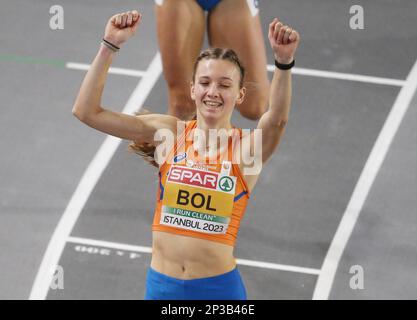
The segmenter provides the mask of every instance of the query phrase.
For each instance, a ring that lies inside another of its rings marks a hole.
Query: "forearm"
[[[274,72],[273,80],[272,81],[270,91],[269,105],[270,105],[269,113],[270,113],[269,117],[270,121],[279,126],[285,125],[288,120],[290,109],[292,93],[292,79],[291,70],[281,70],[276,68]]]
[[[112,62],[114,52],[103,45],[101,45],[98,52],[83,81],[72,110],[73,114],[82,121],[87,119],[91,116],[96,114],[102,111],[101,104],[101,99],[107,76],[108,70]]]

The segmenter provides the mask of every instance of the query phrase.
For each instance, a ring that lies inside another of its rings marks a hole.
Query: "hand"
[[[292,62],[294,58],[296,50],[298,46],[300,39],[298,32],[280,22],[276,17],[269,25],[269,31],[268,38],[276,60],[280,63],[284,64],[288,64]]]
[[[141,15],[138,11],[134,10],[132,11],[126,12],[114,15],[109,20],[106,25],[104,39],[119,47],[131,37],[135,34],[138,25],[139,25],[141,19]]]

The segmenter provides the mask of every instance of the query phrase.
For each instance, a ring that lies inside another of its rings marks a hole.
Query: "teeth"
[[[218,107],[222,104],[220,103],[212,102],[206,101],[205,104],[212,107]]]

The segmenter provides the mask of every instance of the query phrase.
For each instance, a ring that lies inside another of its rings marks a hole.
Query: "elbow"
[[[72,109],[72,112],[73,116],[74,116],[78,119],[83,122],[85,121],[85,115],[83,115],[83,114],[75,104]]]
[[[99,111],[95,112],[95,111],[88,110],[91,109],[83,105],[75,104],[72,109],[72,113],[77,119],[86,124],[88,124],[93,118],[94,120],[94,116],[99,113]]]
[[[274,122],[274,126],[279,129],[283,129],[287,126],[288,120],[288,118],[282,118],[278,119],[278,120]]]
[[[289,120],[289,116],[288,112],[282,112],[278,110],[278,112],[272,109],[271,109],[265,113],[262,117],[261,121],[265,121],[265,125],[271,127],[271,129],[274,128],[279,129],[283,129],[286,127]]]
[[[72,110],[72,114],[80,121],[88,125],[91,121],[92,117],[90,116],[92,115],[85,112],[83,112],[83,109],[79,107],[76,106],[78,105],[75,105]]]

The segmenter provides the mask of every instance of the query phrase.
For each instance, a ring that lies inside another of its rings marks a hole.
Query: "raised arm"
[[[275,68],[270,90],[269,109],[261,118],[258,124],[258,129],[262,129],[262,162],[265,163],[269,158],[277,147],[284,132],[288,119],[290,110],[292,90],[291,77],[291,70],[283,70]],[[300,40],[298,32],[283,24],[275,18],[269,26],[269,31],[268,38],[276,61],[281,64],[290,64],[294,59],[296,50]]]
[[[79,120],[91,127],[108,134],[124,139],[138,141],[144,141],[152,143],[155,131],[161,128],[169,128],[175,133],[178,119],[173,116],[154,114],[135,116],[116,112],[103,108],[101,104],[101,99],[107,76],[108,70],[111,64],[116,51],[111,49],[111,45],[107,45],[102,44],[95,58],[82,83],[80,90],[73,107],[72,112]],[[122,44],[134,35],[141,19],[141,16],[136,10],[115,15],[109,19],[105,31],[104,39],[115,46],[120,48]]]

